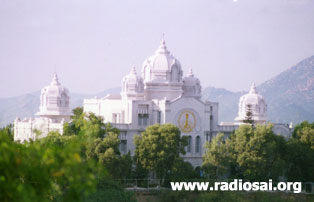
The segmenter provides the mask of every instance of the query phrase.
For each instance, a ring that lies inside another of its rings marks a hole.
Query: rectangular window
[[[192,141],[192,137],[190,136],[188,136],[188,140],[187,151],[188,152],[190,153],[191,151]]]
[[[207,141],[211,142],[212,138],[212,133],[210,132],[206,134],[206,141]]]
[[[142,126],[143,124],[143,114],[138,114],[138,126]]]
[[[119,136],[120,140],[126,140],[127,139],[126,135],[127,137],[127,132],[125,131],[120,131],[120,135]]]
[[[127,154],[127,140],[121,140],[120,143],[120,150],[121,154]]]
[[[195,151],[196,153],[200,153],[200,143],[201,145],[200,140],[200,136],[197,136],[196,139],[195,147]]]
[[[161,121],[161,111],[157,111],[157,123],[159,123],[160,125]]]
[[[139,104],[138,107],[138,125],[141,126],[147,126],[149,123],[149,105],[147,104]]]
[[[147,114],[143,114],[143,126],[147,126],[149,122],[149,115]]]
[[[209,122],[210,130],[213,130],[214,125],[213,120],[213,115],[210,115],[210,121]]]
[[[120,140],[120,144],[119,147],[121,154],[126,154],[127,152],[127,139],[126,135],[127,137],[127,132],[125,131],[121,131],[119,136]]]

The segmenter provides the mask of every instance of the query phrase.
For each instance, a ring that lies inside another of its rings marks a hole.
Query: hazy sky
[[[140,0],[114,0],[110,1],[98,0],[0,0],[0,97],[13,96],[35,91],[50,83],[55,66],[61,82],[65,86],[72,92],[85,93],[96,93],[109,88],[121,86],[122,77],[130,72],[133,64],[140,74],[143,61],[156,51],[163,32],[169,50],[181,63],[185,75],[189,68],[193,68],[194,73],[201,81],[203,87],[211,86],[220,87],[235,91],[242,90],[247,90],[253,81],[259,84],[287,69],[301,60],[314,54],[314,0],[188,0],[160,0],[156,1]]]

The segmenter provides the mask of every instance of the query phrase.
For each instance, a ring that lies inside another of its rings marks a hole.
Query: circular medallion
[[[181,112],[178,118],[178,125],[181,131],[185,133],[190,133],[195,128],[196,124],[196,117],[194,113],[190,110],[185,110]]]

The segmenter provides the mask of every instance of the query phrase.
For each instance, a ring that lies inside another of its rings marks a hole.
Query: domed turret
[[[183,74],[180,63],[175,57],[173,57],[167,49],[166,44],[164,39],[162,39],[159,47],[156,51],[155,54],[144,61],[142,72],[144,82],[180,82],[182,79],[182,74]]]
[[[138,76],[136,72],[135,67],[132,67],[130,74],[126,75],[123,79],[122,84],[122,88],[121,95],[123,98],[134,99],[142,99],[144,95],[144,88],[143,79],[139,76]]]
[[[242,96],[239,101],[239,106],[238,117],[234,120],[238,121],[242,121],[246,119],[247,117],[247,113],[250,107],[250,109],[252,114],[252,118],[255,122],[259,123],[263,123],[266,122],[267,118],[267,106],[265,101],[263,97],[257,93],[255,84],[253,83],[250,89],[249,93]]]
[[[70,114],[69,99],[70,99],[69,92],[66,88],[62,87],[59,81],[57,74],[55,73],[51,83],[50,85],[43,88],[41,92],[40,101],[40,111],[35,115],[39,115],[41,117],[45,117],[50,118],[57,122],[64,120],[66,121],[69,120],[71,113]]]
[[[190,69],[190,70],[186,77],[183,78],[183,96],[187,96],[200,98],[201,96],[201,87],[200,82],[198,78],[194,77],[194,75],[192,71],[192,69]]]
[[[176,98],[182,95],[182,77],[183,73],[180,62],[176,58],[171,55],[166,46],[165,40],[162,39],[159,47],[156,51],[155,54],[144,61],[142,71],[142,75],[144,82],[145,95],[145,99],[162,99],[166,98],[167,100],[171,100]]]

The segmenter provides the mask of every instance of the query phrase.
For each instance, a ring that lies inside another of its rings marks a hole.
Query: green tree
[[[125,178],[130,175],[130,170],[132,166],[132,160],[130,155],[120,155],[119,147],[120,141],[118,136],[120,132],[117,128],[115,128],[109,123],[104,123],[102,118],[92,113],[86,114],[84,113],[82,108],[77,108],[73,110],[72,122],[64,127],[65,133],[68,135],[75,135],[82,136],[86,137],[84,147],[84,154],[87,159],[92,159],[96,161],[99,165],[104,166],[111,176],[117,179]]]
[[[293,132],[293,138],[295,138],[299,140],[303,143],[307,145],[312,149],[314,150],[314,122],[312,123],[310,123],[306,121],[305,121],[300,124],[296,125],[296,126]]]
[[[300,181],[305,182],[314,181],[314,160],[313,162],[314,156],[314,151],[307,145],[303,143],[299,140],[294,138],[292,138],[288,140],[287,145],[287,152],[285,156],[285,159],[287,163],[285,176],[287,177],[289,181]]]
[[[113,127],[110,123],[104,123],[103,118],[99,116],[97,116],[93,113],[89,113],[87,114],[83,112],[83,108],[79,107],[74,109],[73,110],[73,116],[71,116],[71,120],[69,123],[65,123],[64,126],[64,130],[63,135],[67,136],[72,135],[83,135],[90,136],[98,138],[104,138],[105,135],[111,132],[118,134],[120,133],[118,129]]]
[[[206,152],[203,158],[203,166],[202,164],[203,169],[207,175],[208,178],[219,179],[217,178],[222,178],[228,174],[230,170],[233,160],[229,150],[231,150],[231,148],[229,142],[231,140],[224,141],[224,135],[223,133],[219,133],[215,138],[213,138],[212,142],[206,142],[205,146]]]
[[[84,112],[82,107],[78,107],[72,110],[73,115],[71,117],[71,121],[68,123],[67,121],[64,125],[63,135],[65,136],[74,135],[78,135],[84,131],[82,131],[84,124],[86,124],[85,116],[86,116]]]
[[[92,161],[88,161],[80,156],[82,141],[77,137],[63,137],[57,134],[54,134],[38,141],[22,144],[12,141],[6,136],[0,134],[0,201],[49,201],[53,200],[66,201],[81,201],[86,196],[94,191],[96,187],[96,175],[104,173],[103,171],[99,172],[99,170]]]
[[[220,136],[208,146],[205,156],[204,170],[210,175],[214,175],[218,169],[219,176],[224,175],[228,175],[231,177],[242,178],[250,180],[257,180],[261,181],[271,179],[277,180],[279,176],[282,176],[284,171],[285,163],[283,159],[286,149],[285,141],[283,137],[275,135],[272,131],[272,125],[257,125],[256,128],[250,125],[241,125],[231,136],[225,143],[222,141],[222,137]],[[205,169],[209,167],[210,169]]]
[[[246,110],[246,116],[244,120],[243,121],[244,123],[253,124],[254,124],[252,109],[252,105],[250,104],[249,104],[245,107],[247,107]]]
[[[176,158],[174,162],[170,173],[169,176],[170,181],[186,181],[195,179],[200,178],[199,174],[200,173],[195,170],[190,162],[187,162],[182,159],[184,158]]]
[[[120,179],[123,169],[127,169],[127,167],[122,168],[120,164],[123,164],[123,161],[127,159],[126,158],[125,155],[121,156],[119,150],[119,145],[120,141],[117,134],[110,132],[103,138],[93,138],[91,139],[89,144],[86,145],[86,155],[88,159],[92,159],[96,160],[99,164],[100,165],[104,166],[108,171],[114,178]]]
[[[71,136],[73,135],[78,136],[82,136],[86,137],[83,152],[87,159],[92,159],[96,161],[100,165],[105,167],[111,176],[117,179],[125,178],[130,175],[130,171],[132,166],[132,160],[130,155],[120,155],[119,146],[120,142],[119,137],[120,131],[109,123],[104,123],[103,118],[96,115],[92,113],[87,114],[83,112],[83,108],[79,107],[73,110],[72,122],[64,124],[64,136]]]
[[[117,179],[123,179],[127,178],[131,175],[132,161],[130,154],[120,156],[119,148],[119,130],[113,127],[109,124],[104,124],[103,119],[92,114],[85,115],[82,108],[78,108],[73,111],[73,120],[68,124],[64,124],[64,135],[62,136],[57,132],[52,131],[44,138],[22,144],[12,141],[13,134],[7,129],[0,129],[0,201],[97,201],[104,197],[109,201],[128,201],[135,200],[134,195],[124,192],[122,188],[112,182],[111,176]]]
[[[286,170],[286,175],[289,180],[306,182],[307,181],[314,181],[314,160],[313,162],[314,156],[314,123],[310,123],[306,121],[300,124],[296,125],[293,132],[293,137],[287,141],[287,151],[285,157],[288,164]]]
[[[8,124],[8,125],[0,129],[0,135],[5,135],[9,137],[9,139],[13,141],[14,137],[14,135],[13,124]]]
[[[135,136],[134,141],[136,147],[135,152],[137,163],[142,167],[154,173],[158,179],[165,179],[168,173],[170,173],[176,160],[180,158],[180,154],[185,154],[184,148],[187,144],[187,138],[181,137],[179,129],[175,126],[171,124],[167,124],[163,125],[156,124],[148,127],[146,129],[140,136]]]
[[[284,138],[273,133],[271,124],[267,125],[258,125],[255,129],[251,126],[243,126],[235,131],[234,140],[234,151],[236,155],[236,161],[240,168],[245,179],[256,180],[265,180],[272,179],[277,180],[279,176],[282,176],[285,165],[283,158],[285,151],[285,142]]]

